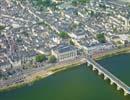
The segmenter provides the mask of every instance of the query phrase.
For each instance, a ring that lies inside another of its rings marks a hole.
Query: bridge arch
[[[92,69],[97,75],[98,73],[99,72],[97,68],[93,68],[95,69]]]

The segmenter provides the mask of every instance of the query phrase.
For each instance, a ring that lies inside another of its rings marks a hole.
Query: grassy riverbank
[[[9,91],[14,89],[23,87],[27,85],[31,85],[37,81],[38,81],[47,77],[56,73],[70,68],[79,66],[80,65],[85,63],[87,61],[84,59],[82,60],[78,60],[70,62],[72,63],[67,63],[63,65],[62,64],[60,65],[55,65],[52,67],[46,70],[42,70],[38,72],[34,73],[30,75],[25,78],[24,82],[18,83],[16,83],[12,85],[5,87],[1,88],[0,91],[0,92],[4,92]]]

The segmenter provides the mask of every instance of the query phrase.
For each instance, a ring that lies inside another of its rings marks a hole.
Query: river
[[[92,71],[90,67],[89,69],[86,65],[82,65],[80,66],[63,71],[55,74],[46,78],[35,83],[30,86],[27,86],[13,90],[6,92],[0,93],[0,100],[130,100],[130,96],[123,96],[123,92],[121,91],[117,91],[115,86],[113,85],[112,87],[109,82],[110,81],[104,81],[102,78],[102,76],[98,76],[97,73]],[[126,82],[126,83],[130,85],[130,78],[127,76],[130,76],[130,54],[123,54],[125,55],[120,55],[109,58],[103,59],[105,60],[97,61],[105,67],[112,72],[122,80]]]

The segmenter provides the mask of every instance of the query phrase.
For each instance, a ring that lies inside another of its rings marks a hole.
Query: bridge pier
[[[101,75],[103,73],[100,71],[98,71],[98,75]]]
[[[109,78],[106,76],[104,76],[104,80],[107,80]]]
[[[128,94],[125,90],[124,92],[124,96],[127,96]]]
[[[97,69],[93,66],[92,70],[95,71]]]
[[[91,65],[88,61],[87,64],[88,67],[91,66]]]
[[[121,87],[117,86],[117,90],[121,90]]]
[[[113,85],[115,83],[111,80],[110,84]]]

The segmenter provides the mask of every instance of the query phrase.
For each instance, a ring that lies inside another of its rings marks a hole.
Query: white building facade
[[[77,48],[71,45],[60,45],[56,47],[52,50],[52,55],[54,55],[57,59],[59,62],[73,59],[77,57]]]

